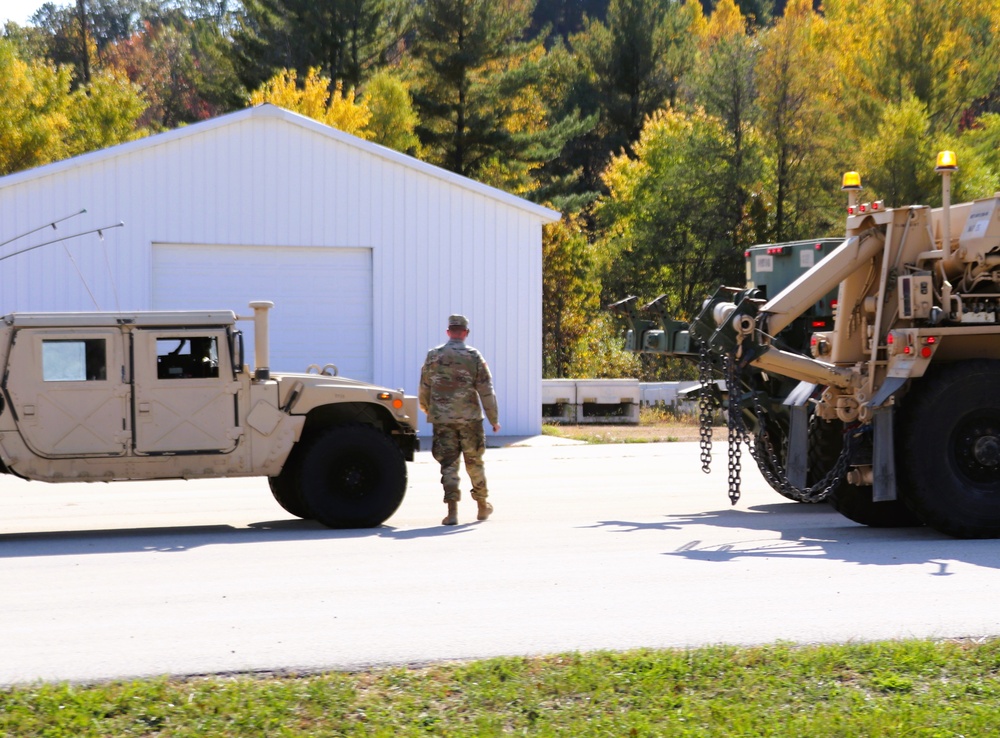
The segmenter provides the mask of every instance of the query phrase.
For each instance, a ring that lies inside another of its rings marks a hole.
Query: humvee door
[[[10,353],[5,383],[23,440],[37,455],[48,457],[127,454],[132,434],[127,427],[129,386],[125,380],[124,341],[120,330],[112,328],[74,329],[70,331],[55,329],[23,329],[18,331]]]
[[[228,452],[234,450],[241,434],[237,419],[239,383],[235,380],[225,328],[208,329],[138,329],[134,331],[133,361],[135,448],[137,454]]]

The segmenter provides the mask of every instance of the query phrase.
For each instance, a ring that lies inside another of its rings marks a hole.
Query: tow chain
[[[700,384],[698,400],[699,414],[699,429],[702,471],[707,474],[711,472],[713,429],[712,431],[712,416],[717,402],[708,389],[712,379],[710,358],[707,346],[702,344],[699,355],[699,380]]]
[[[809,487],[799,488],[788,480],[782,463],[767,431],[767,412],[762,406],[757,392],[751,392],[753,411],[759,424],[762,449],[758,448],[744,421],[737,391],[739,383],[735,358],[726,354],[723,358],[723,368],[728,394],[728,494],[732,504],[736,505],[741,495],[741,444],[745,443],[758,468],[769,484],[791,499],[804,502],[818,502],[826,498],[832,489],[839,485],[846,472],[854,443],[861,434],[855,428],[844,433],[844,443],[839,456],[831,469],[818,481]],[[699,366],[702,388],[699,398],[702,470],[709,473],[711,458],[711,417],[712,399],[705,388],[710,379],[710,363],[707,350],[703,347],[700,353]]]

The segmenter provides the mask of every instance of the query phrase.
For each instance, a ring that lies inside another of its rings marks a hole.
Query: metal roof
[[[0,177],[0,189],[61,172],[83,165],[98,163],[119,156],[166,144],[177,139],[198,135],[208,131],[236,124],[248,119],[261,118],[279,119],[364,151],[373,156],[389,160],[449,183],[491,198],[511,206],[528,212],[546,222],[555,222],[561,217],[560,213],[498,189],[478,182],[386,147],[365,140],[285,109],[267,103],[129,142]]]

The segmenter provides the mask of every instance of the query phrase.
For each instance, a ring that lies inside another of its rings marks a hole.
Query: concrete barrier
[[[697,395],[692,393],[700,384],[696,381],[640,382],[633,379],[542,379],[542,423],[586,424],[638,424],[640,407],[660,406],[677,413],[697,413]]]
[[[551,379],[542,381],[543,406],[542,411],[543,422],[590,424],[639,424],[640,389],[638,380],[628,379]]]
[[[577,413],[577,396],[576,379],[547,379],[542,381],[542,423],[576,423]]]

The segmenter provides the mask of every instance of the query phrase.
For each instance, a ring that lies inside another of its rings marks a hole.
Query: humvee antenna
[[[94,233],[98,234],[103,241],[103,232],[114,228],[123,227],[125,222],[120,221],[116,224],[105,226],[65,236],[40,243],[11,253],[0,257],[0,261],[7,259],[12,257],[41,247],[73,238]]]
[[[57,224],[67,220],[78,216],[87,212],[86,209],[81,209],[80,211],[45,224],[9,239],[1,243],[0,244],[0,248],[8,244],[44,229],[50,227],[57,231]]]

